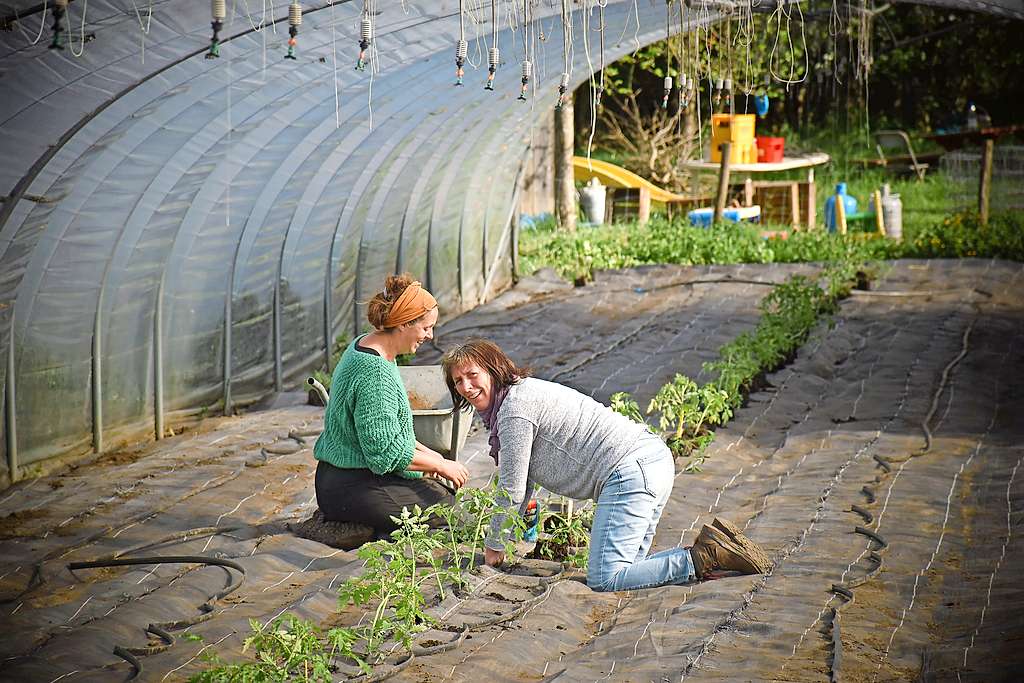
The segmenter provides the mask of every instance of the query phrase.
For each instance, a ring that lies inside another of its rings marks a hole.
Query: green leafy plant
[[[612,410],[636,422],[647,426],[646,420],[642,414],[637,403],[628,392],[616,392],[610,396],[610,406]]]
[[[305,683],[331,683],[336,666],[334,662],[336,657],[351,657],[352,639],[344,629],[332,629],[326,635],[314,624],[286,613],[264,626],[255,620],[250,620],[251,634],[244,641],[243,652],[254,652],[257,660],[243,663],[224,663],[216,654],[210,657],[212,668],[192,676],[189,680],[195,683],[272,683],[292,681],[301,681]]]
[[[588,564],[590,535],[594,512],[592,508],[585,508],[574,513],[562,512],[549,512],[543,516],[541,526],[543,533],[534,552],[535,556],[546,559],[563,561],[570,566],[586,569]]]

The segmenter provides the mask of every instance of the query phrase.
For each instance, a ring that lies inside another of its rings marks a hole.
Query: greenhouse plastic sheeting
[[[190,414],[232,410],[296,385],[322,363],[334,337],[365,330],[365,304],[390,272],[410,270],[437,296],[445,317],[474,306],[506,287],[511,280],[511,247],[517,180],[530,148],[532,125],[551,116],[562,66],[561,43],[533,39],[531,58],[536,66],[529,102],[518,102],[522,32],[509,30],[504,16],[498,42],[505,59],[491,92],[484,91],[490,16],[475,24],[464,88],[453,88],[459,21],[455,2],[385,6],[377,18],[371,63],[365,72],[353,70],[361,3],[307,6],[294,61],[283,59],[287,30],[282,2],[264,16],[237,11],[227,19],[219,59],[203,58],[209,34],[208,5],[155,5],[151,30],[143,37],[136,17],[111,2],[92,2],[87,11],[85,33],[96,37],[81,48],[77,2],[71,6],[68,50],[56,51],[30,41],[28,17],[4,38],[5,83],[12,95],[1,102],[4,187],[20,198],[0,208],[0,373],[11,414],[3,440],[9,474],[51,456],[107,447]],[[612,59],[663,36],[663,9],[644,5],[636,19],[632,3],[617,3],[605,10]],[[533,30],[550,32],[557,21],[553,8],[539,5]],[[588,78],[582,43],[575,49],[574,85]]]
[[[8,1],[2,7],[11,30],[0,37],[5,98],[0,98],[0,189],[11,198],[0,206],[0,370],[5,396],[2,468],[15,480],[21,467],[64,453],[99,449],[147,429],[160,435],[166,418],[251,404],[295,383],[323,361],[334,336],[364,330],[364,305],[388,272],[410,269],[438,296],[444,316],[466,310],[506,287],[511,278],[511,245],[518,174],[529,152],[533,126],[550,117],[562,65],[561,41],[536,39],[559,30],[554,6],[536,4],[530,52],[536,70],[528,103],[517,102],[523,31],[508,29],[518,18],[501,15],[498,42],[504,57],[492,92],[483,91],[490,13],[474,11],[466,86],[454,89],[454,46],[460,31],[456,1],[382,5],[368,71],[353,71],[361,3],[306,3],[294,61],[283,59],[287,31],[286,2],[269,2],[264,8],[229,2],[219,59],[203,58],[210,40],[209,7],[203,3],[165,2],[132,9],[111,0],[72,3],[65,18],[67,49],[48,50],[51,32],[37,3]],[[664,9],[659,4],[618,2],[607,5],[607,61],[664,36]],[[589,76],[581,12],[576,10],[572,87]],[[1019,0],[969,5],[975,9],[1023,17]]]

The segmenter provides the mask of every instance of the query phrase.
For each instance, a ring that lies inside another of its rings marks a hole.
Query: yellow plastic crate
[[[711,161],[721,162],[721,143],[730,142],[732,146],[730,156],[730,163],[757,163],[757,151],[755,141],[755,132],[756,116],[752,114],[713,114],[712,122]]]

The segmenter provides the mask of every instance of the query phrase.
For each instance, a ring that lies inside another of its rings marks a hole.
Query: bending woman
[[[326,521],[356,522],[372,526],[378,535],[385,535],[397,527],[390,517],[399,515],[403,507],[428,506],[441,501],[452,502],[451,493],[437,481],[423,478],[424,473],[440,476],[461,487],[469,477],[466,468],[415,441],[411,406],[395,361],[399,354],[414,353],[423,342],[431,340],[438,315],[437,304],[433,296],[407,274],[388,277],[384,289],[369,302],[367,316],[376,331],[358,337],[347,347],[333,373],[330,398],[325,415],[324,429],[313,450],[318,462],[315,479],[316,499]]]
[[[671,492],[675,474],[673,456],[662,440],[646,428],[567,386],[528,377],[528,371],[515,365],[494,342],[474,340],[448,351],[442,362],[448,386],[457,407],[472,404],[489,430],[491,453],[498,466],[499,502],[506,510],[495,515],[485,546],[485,562],[497,566],[505,560],[501,532],[506,513],[516,508],[522,514],[536,484],[569,498],[597,500],[589,554],[588,584],[597,591],[618,591],[682,583],[723,570],[760,573],[771,567],[767,556],[728,522],[717,518],[712,526],[705,526],[692,547],[671,549],[648,555],[662,511]]]

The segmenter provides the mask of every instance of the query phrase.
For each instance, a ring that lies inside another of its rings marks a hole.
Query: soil
[[[407,391],[411,408],[414,410],[428,410],[434,408],[434,404],[423,397],[414,391]]]

